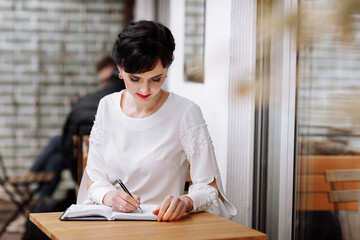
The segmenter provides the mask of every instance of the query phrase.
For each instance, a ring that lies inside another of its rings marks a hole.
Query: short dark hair
[[[141,21],[131,22],[118,36],[114,44],[112,54],[115,63],[129,73],[141,73],[149,71],[155,68],[158,60],[161,60],[162,66],[165,68],[171,65],[174,58],[173,53],[175,49],[175,44],[173,36],[170,30],[160,23],[142,20]]]
[[[116,68],[115,63],[111,56],[107,56],[103,57],[96,65],[96,69],[98,73],[100,71],[104,68],[108,66],[114,66],[112,67]]]

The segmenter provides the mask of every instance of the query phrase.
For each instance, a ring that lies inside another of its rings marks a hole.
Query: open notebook
[[[126,213],[113,211],[111,207],[103,205],[79,205],[73,204],[61,215],[60,220],[70,221],[68,220],[150,220],[155,221],[158,217],[151,212],[158,207],[156,205],[141,205],[141,209],[143,210],[143,213],[137,210],[130,213]]]

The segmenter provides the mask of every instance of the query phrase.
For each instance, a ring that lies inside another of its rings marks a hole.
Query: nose
[[[150,91],[150,89],[148,81],[143,81],[143,82],[140,88],[140,93],[144,95],[148,94]]]

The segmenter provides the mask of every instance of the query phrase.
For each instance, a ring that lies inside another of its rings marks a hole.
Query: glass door
[[[359,209],[360,187],[360,26],[359,1],[311,0],[299,0],[300,23],[298,34],[299,47],[298,56],[296,124],[297,128],[296,139],[295,188],[294,236],[295,240],[321,240],[360,239],[360,213]]]

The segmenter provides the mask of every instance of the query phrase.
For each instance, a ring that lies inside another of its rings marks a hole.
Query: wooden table
[[[121,239],[184,239],[188,240],[199,239],[239,239],[266,240],[267,236],[263,233],[206,212],[191,214],[178,221],[170,222],[142,221],[60,221],[59,219],[61,212],[53,213],[34,213],[30,214],[30,220],[52,239],[67,240],[75,239],[78,240],[104,239],[102,240]]]

